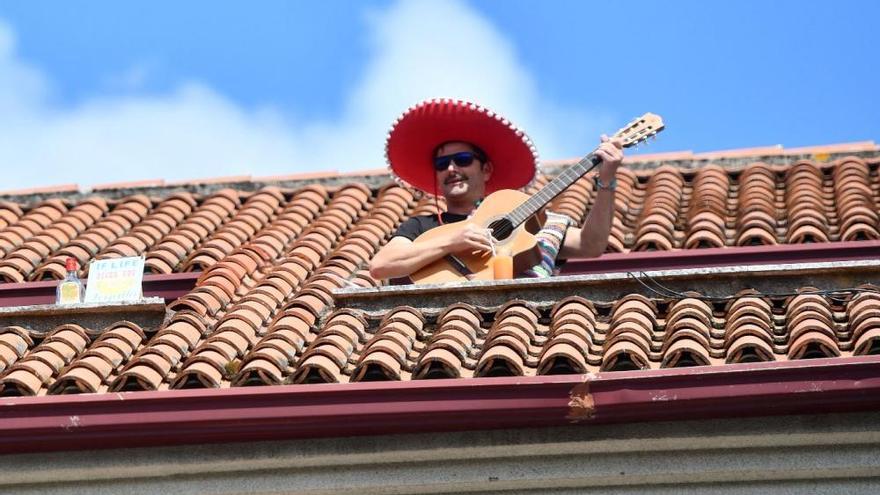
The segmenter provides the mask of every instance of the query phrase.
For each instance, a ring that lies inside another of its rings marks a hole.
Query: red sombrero
[[[486,185],[486,194],[502,189],[520,189],[529,184],[534,178],[538,164],[538,156],[534,146],[526,134],[506,119],[486,108],[476,104],[459,100],[445,99],[432,99],[417,104],[400,116],[392,127],[386,142],[386,159],[393,173],[408,185],[430,194],[435,193],[435,175],[432,155],[437,146],[447,141],[462,141],[474,144],[484,150],[496,169]]]

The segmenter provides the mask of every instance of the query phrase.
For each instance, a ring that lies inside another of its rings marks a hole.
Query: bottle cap
[[[67,257],[65,264],[65,267],[66,271],[73,271],[77,270],[78,264],[76,259],[72,257]]]

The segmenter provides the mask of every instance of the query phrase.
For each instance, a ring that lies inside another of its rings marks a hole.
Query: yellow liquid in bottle
[[[80,291],[80,287],[78,284],[71,282],[63,282],[59,288],[59,304],[75,304],[81,302]]]

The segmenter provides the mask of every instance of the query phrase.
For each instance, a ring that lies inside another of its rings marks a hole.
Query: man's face
[[[490,163],[484,163],[475,157],[470,165],[463,166],[456,163],[453,159],[446,168],[436,172],[437,183],[444,197],[451,199],[469,199],[478,200],[483,197],[486,183],[491,175],[492,168]],[[463,152],[474,152],[473,146],[464,142],[452,142],[446,144],[438,149],[436,157],[448,156]]]

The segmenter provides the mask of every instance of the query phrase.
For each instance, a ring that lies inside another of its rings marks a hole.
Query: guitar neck
[[[601,158],[593,153],[590,153],[578,162],[561,173],[553,180],[545,186],[528,200],[513,210],[508,217],[516,228],[531,217],[568,187],[601,163]]]

